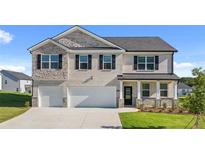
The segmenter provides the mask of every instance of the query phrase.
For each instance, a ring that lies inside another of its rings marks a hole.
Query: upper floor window
[[[43,69],[49,69],[49,62],[50,56],[48,55],[42,55],[42,65],[41,65]]]
[[[159,70],[159,56],[134,56],[134,70],[147,71]]]
[[[42,64],[41,65],[43,69],[58,69],[59,67],[59,55],[54,55],[48,54],[50,55],[42,55]]]
[[[7,84],[8,83],[6,79],[4,83]]]
[[[88,56],[86,55],[87,56],[84,55],[82,56],[80,56],[79,59],[79,68],[82,69],[88,69]]]
[[[169,96],[168,95],[168,84],[164,83],[160,84],[160,96],[165,97]]]
[[[139,56],[137,59],[137,66],[138,70],[154,70],[155,60],[154,56]]]
[[[104,55],[103,58],[103,69],[111,69],[112,67],[112,56],[110,55]]]
[[[51,69],[55,69],[59,68],[59,55],[51,55]]]
[[[142,86],[142,96],[145,97],[149,97],[150,95],[150,84],[146,83],[143,83]]]

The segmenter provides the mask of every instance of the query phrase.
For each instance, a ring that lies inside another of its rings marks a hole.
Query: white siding
[[[0,72],[0,90],[2,90],[2,76]]]
[[[26,86],[32,86],[32,81],[30,80],[20,80],[20,91],[22,92],[26,92],[25,87]]]
[[[143,73],[143,72],[150,73],[171,73],[172,71],[172,54],[170,53],[159,53],[161,52],[157,53],[158,52],[154,53],[150,53],[148,52],[149,53],[137,52],[139,53],[135,53],[125,54],[123,56],[123,73],[138,73],[136,72]],[[134,70],[134,56],[145,56],[143,55],[148,56],[148,55],[153,56],[159,56],[159,69],[154,71],[140,71]]]
[[[9,78],[4,75],[2,75],[2,90],[9,91],[17,91],[17,88],[20,89],[20,85],[19,81],[15,81]],[[7,84],[5,84],[5,80],[7,80]]]

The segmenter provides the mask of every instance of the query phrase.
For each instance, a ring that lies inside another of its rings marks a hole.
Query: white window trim
[[[41,69],[45,70],[43,69],[49,69],[56,70],[56,68],[51,68],[51,62],[58,62],[59,64],[59,61],[51,61],[51,55],[54,55],[59,56],[59,54],[41,54],[41,68]],[[44,68],[42,67],[43,65],[42,66],[43,61],[43,57],[42,59],[43,55],[48,55],[49,57],[49,62],[48,60],[49,66],[49,68]]]
[[[150,83],[142,83],[141,88],[142,86],[142,92],[141,90],[142,96],[143,97],[150,97]],[[148,84],[149,85],[149,89],[143,89],[143,84]],[[143,96],[143,91],[148,91],[149,92],[149,96]]]
[[[88,70],[88,55],[79,55],[79,70]],[[81,63],[85,63],[86,62],[81,62],[80,59],[81,56],[86,56],[87,58],[87,63],[86,61],[87,65],[87,68],[85,69],[81,69],[80,65]]]
[[[137,70],[140,71],[155,71],[155,56],[153,55],[148,55],[150,56],[145,55],[147,56],[141,55],[139,56],[137,56]],[[154,66],[153,70],[147,69],[147,64],[154,64]],[[145,64],[145,69],[143,70],[144,69],[139,69],[138,65],[140,64]],[[147,57],[153,57],[154,61],[152,62],[147,62]],[[145,57],[145,62],[139,62],[138,59],[140,57]]]
[[[168,83],[160,83],[160,96],[166,98],[164,97],[168,97]],[[167,89],[161,89],[161,84],[166,84],[167,85]],[[166,91],[167,92],[167,96],[163,96],[161,95],[161,91]]]
[[[112,55],[103,55],[103,70],[112,70]],[[111,67],[110,69],[105,69],[104,66],[105,63],[110,63],[108,62],[104,62],[104,56],[110,56],[111,58],[111,63],[110,61]]]

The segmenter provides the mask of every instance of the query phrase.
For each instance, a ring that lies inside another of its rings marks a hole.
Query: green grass
[[[4,121],[8,120],[21,114],[28,110],[30,108],[22,107],[0,107],[0,123]]]
[[[31,96],[30,94],[26,94],[15,92],[4,91],[0,91],[0,123],[7,120],[19,115],[23,113],[29,109],[29,107],[25,107],[25,102],[27,101],[31,102]]]
[[[190,122],[193,117],[193,115],[187,115],[175,114],[157,113],[139,112],[129,112],[125,113],[121,113],[119,114],[123,128],[128,129],[163,129],[161,128],[168,129],[181,129],[185,128],[188,123]],[[200,128],[205,128],[205,123],[204,121],[200,121],[201,125]],[[191,127],[193,124],[193,122],[192,122],[188,128],[192,128]]]

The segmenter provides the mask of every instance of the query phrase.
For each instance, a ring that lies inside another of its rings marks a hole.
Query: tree
[[[184,99],[182,104],[184,105],[182,106],[189,110],[189,112],[193,113],[194,115],[193,119],[190,122],[187,126],[194,120],[195,120],[193,127],[194,128],[199,128],[199,124],[201,120],[205,120],[203,119],[203,115],[205,112],[205,74],[202,68],[196,68],[192,70],[193,77],[194,76],[195,76],[194,81],[194,88],[191,94]]]

